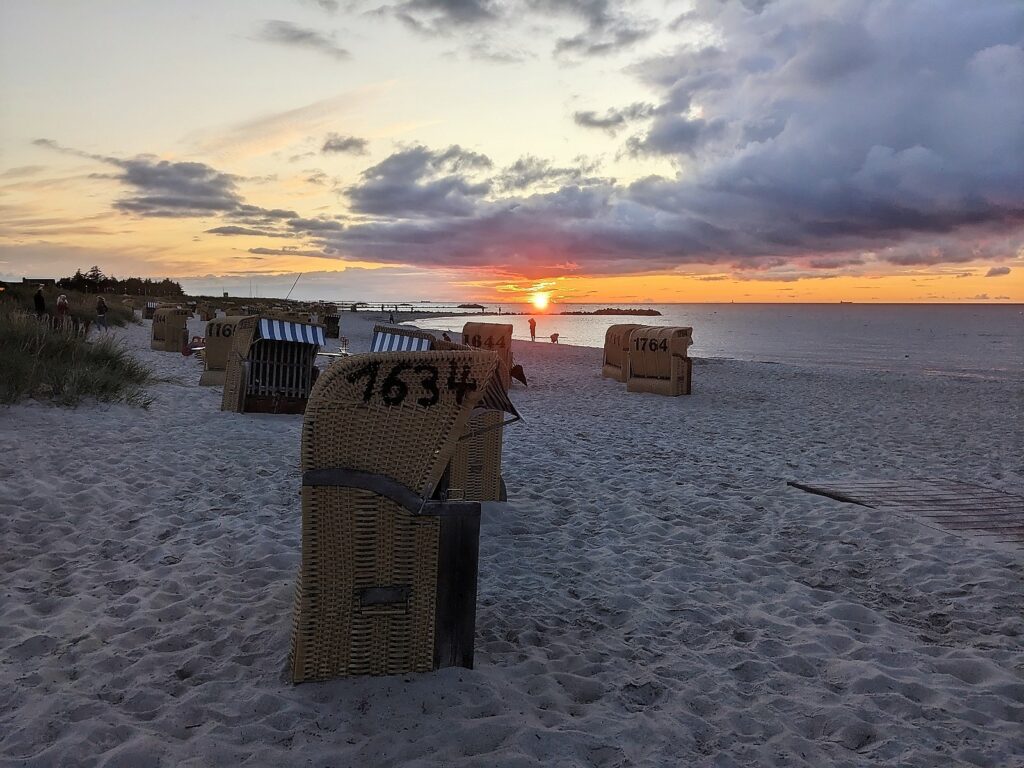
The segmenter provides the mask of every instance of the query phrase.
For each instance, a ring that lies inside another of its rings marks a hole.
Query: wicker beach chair
[[[630,346],[627,362],[628,371],[626,382],[628,392],[646,392],[671,396],[687,395],[691,393],[692,362],[688,356],[688,350],[692,342],[692,328],[676,327],[656,327],[646,326],[632,331],[629,336]]]
[[[155,309],[152,317],[151,338],[151,349],[159,351],[180,353],[187,344],[188,340],[187,321],[191,314],[189,310],[177,308],[164,308]]]
[[[143,315],[143,319],[152,319],[156,310],[159,306],[159,302],[155,301],[147,301],[143,307],[142,311]]]
[[[617,324],[609,326],[606,330],[603,357],[602,377],[611,378],[620,382],[626,382],[628,373],[627,362],[629,351],[630,335],[634,330],[645,327],[641,324]]]
[[[223,386],[225,382],[227,363],[233,346],[234,334],[236,327],[243,318],[240,315],[209,319],[206,326],[203,351],[204,369],[199,382],[201,386]]]
[[[300,413],[304,411],[317,374],[315,362],[318,351],[324,343],[323,327],[258,316],[246,316],[234,325],[231,348],[226,363],[222,411],[273,413]]]
[[[438,488],[474,408],[481,404],[498,363],[495,355],[477,349],[366,354],[344,358],[330,366],[317,382],[305,413],[302,441],[302,558],[296,595],[290,669],[293,682],[340,676],[398,674],[426,671],[444,666],[473,666],[480,503],[439,499]]]
[[[509,406],[481,409],[473,413],[467,423],[444,479],[445,489],[467,500],[482,501],[507,501],[507,491],[501,471],[502,461],[503,430],[507,423],[502,411],[514,414],[513,422],[520,417],[508,400],[511,331],[512,325],[473,323],[469,337],[470,341],[477,341],[476,347],[485,348],[489,345],[498,356],[499,364],[494,381],[490,384],[491,398],[496,402],[502,397]],[[436,339],[431,333],[406,326],[389,326],[377,325],[374,329],[371,351],[380,352],[403,350],[448,350],[471,349],[471,345]]]
[[[502,366],[501,373],[506,389],[510,386],[513,363],[512,356],[512,340],[513,326],[508,324],[473,322],[467,322],[463,329],[463,344],[471,347],[485,349],[497,353]]]
[[[323,322],[325,329],[325,337],[331,339],[340,339],[341,330],[340,315],[335,312],[323,314]]]

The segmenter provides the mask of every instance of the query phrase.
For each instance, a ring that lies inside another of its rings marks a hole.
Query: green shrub
[[[153,379],[147,368],[130,355],[122,342],[110,336],[102,336],[92,341],[71,331],[54,329],[51,324],[23,311],[12,302],[4,301],[0,303],[0,403],[11,404],[28,397],[44,400],[49,399],[61,405],[73,406],[90,397],[103,402],[122,402],[147,407],[151,402],[144,388]]]

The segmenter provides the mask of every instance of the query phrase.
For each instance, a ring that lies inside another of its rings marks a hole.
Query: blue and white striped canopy
[[[324,331],[322,327],[303,323],[261,318],[259,328],[259,338],[270,340],[277,340],[325,346]]]
[[[430,351],[432,343],[431,339],[422,337],[409,335],[398,332],[394,333],[385,331],[376,333],[373,338],[371,346],[371,352],[416,351]]]

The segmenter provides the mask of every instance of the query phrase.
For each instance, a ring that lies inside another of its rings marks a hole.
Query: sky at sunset
[[[174,277],[193,293],[284,296],[301,273],[293,298],[514,302],[545,291],[557,302],[822,301],[1024,301],[1024,4],[1018,0],[636,0],[286,0],[141,2],[137,0],[4,0],[0,5],[0,280],[63,276],[96,264],[115,276]]]

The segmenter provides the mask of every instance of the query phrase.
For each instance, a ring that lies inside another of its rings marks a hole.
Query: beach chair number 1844
[[[460,377],[454,360],[449,365],[449,374],[446,380],[439,379],[440,372],[437,366],[429,364],[412,365],[403,362],[392,366],[377,388],[381,370],[381,361],[372,361],[354,371],[346,377],[352,385],[364,379],[368,381],[362,397],[364,403],[370,403],[376,395],[385,406],[400,406],[409,395],[409,386],[402,377],[403,373],[410,371],[423,377],[417,382],[426,394],[416,400],[417,404],[423,407],[432,407],[439,402],[441,393],[438,385],[443,384],[448,391],[454,392],[456,403],[461,404],[467,392],[475,391],[478,386],[477,381],[470,377],[470,366],[463,365]]]
[[[481,335],[476,334],[471,337],[469,334],[464,334],[464,344],[477,348],[484,348],[489,350],[494,348],[505,349],[505,337],[499,336],[496,343],[491,335],[482,340]]]

